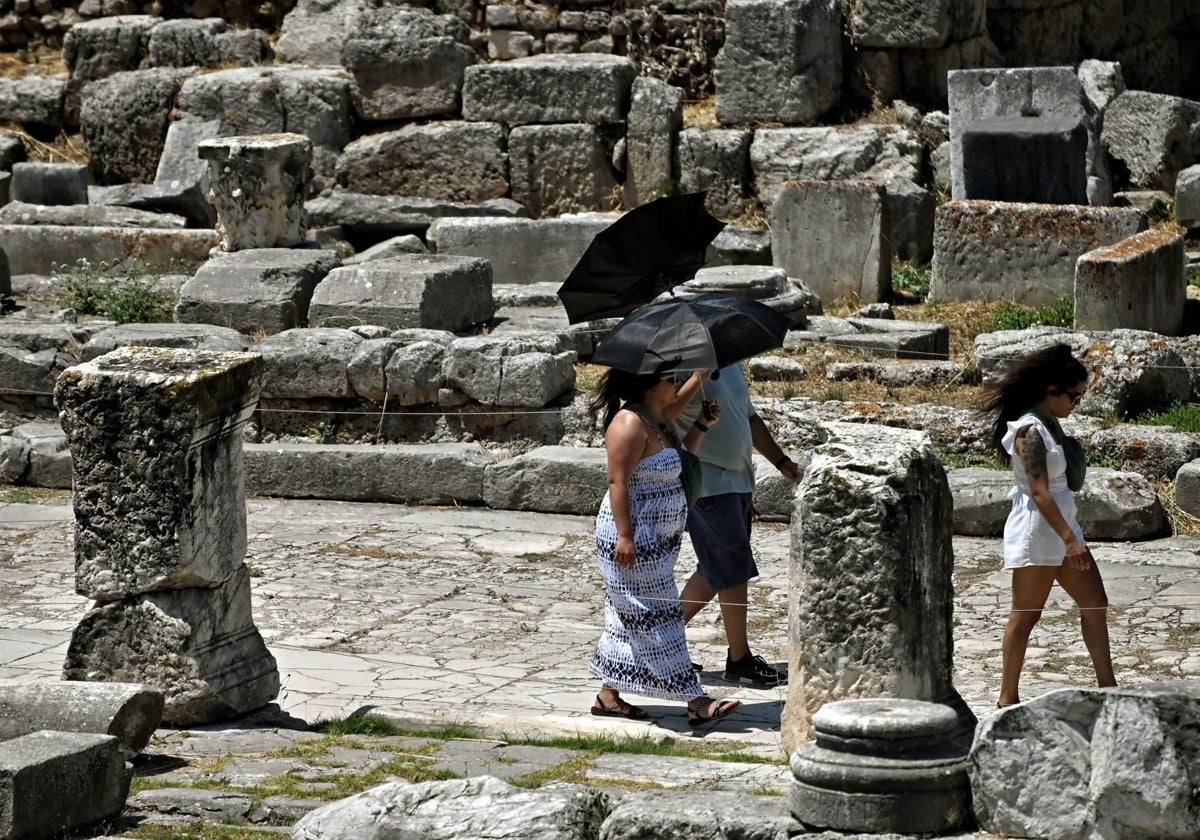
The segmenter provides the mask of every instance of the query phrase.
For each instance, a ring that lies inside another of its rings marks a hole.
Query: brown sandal
[[[630,720],[645,720],[650,717],[645,710],[630,703],[618,697],[615,703],[611,706],[605,705],[599,693],[596,697],[596,704],[591,707],[591,714],[595,716],[610,717],[617,717]]]
[[[740,707],[742,701],[729,699],[721,700],[702,695],[703,702],[698,706],[692,707],[689,703],[688,710],[688,722],[691,727],[695,728],[712,723],[728,715]]]

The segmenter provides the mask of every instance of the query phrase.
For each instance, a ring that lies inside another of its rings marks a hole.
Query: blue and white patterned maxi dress
[[[632,569],[623,568],[615,560],[617,532],[607,493],[596,520],[597,554],[606,589],[605,627],[589,670],[614,689],[660,699],[689,700],[704,693],[692,668],[686,645],[683,614],[673,574],[686,519],[686,501],[680,478],[681,466],[677,450],[667,447],[639,461],[628,481],[630,511],[634,530],[636,562]]]

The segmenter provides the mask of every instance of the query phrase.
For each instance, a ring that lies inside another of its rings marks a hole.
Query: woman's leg
[[[1087,570],[1070,569],[1065,566],[1060,569],[1057,579],[1062,588],[1070,595],[1080,610],[1080,622],[1083,639],[1091,657],[1099,687],[1110,687],[1116,685],[1111,657],[1107,618],[1108,601],[1098,566],[1093,562]]]
[[[1012,606],[1003,639],[1001,688],[998,704],[1003,706],[1019,703],[1019,681],[1029,637],[1040,616],[1059,567],[1029,566],[1013,569],[1012,574]]]

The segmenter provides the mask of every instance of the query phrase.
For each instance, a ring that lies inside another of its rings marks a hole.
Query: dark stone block
[[[1068,118],[1042,117],[1006,117],[971,122],[964,128],[962,138],[963,179],[967,199],[1055,204],[1088,204],[1086,170],[1087,130],[1081,121]]]

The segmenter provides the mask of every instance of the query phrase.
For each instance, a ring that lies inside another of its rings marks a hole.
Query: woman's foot
[[[741,706],[741,700],[718,700],[706,695],[702,695],[688,702],[688,721],[690,726],[694,728],[714,722],[728,715]]]
[[[595,703],[591,706],[591,714],[596,716],[611,717],[617,717],[632,720],[646,720],[649,716],[645,710],[621,699],[616,692],[607,689],[601,691],[596,697]],[[607,700],[604,694],[608,695]]]

